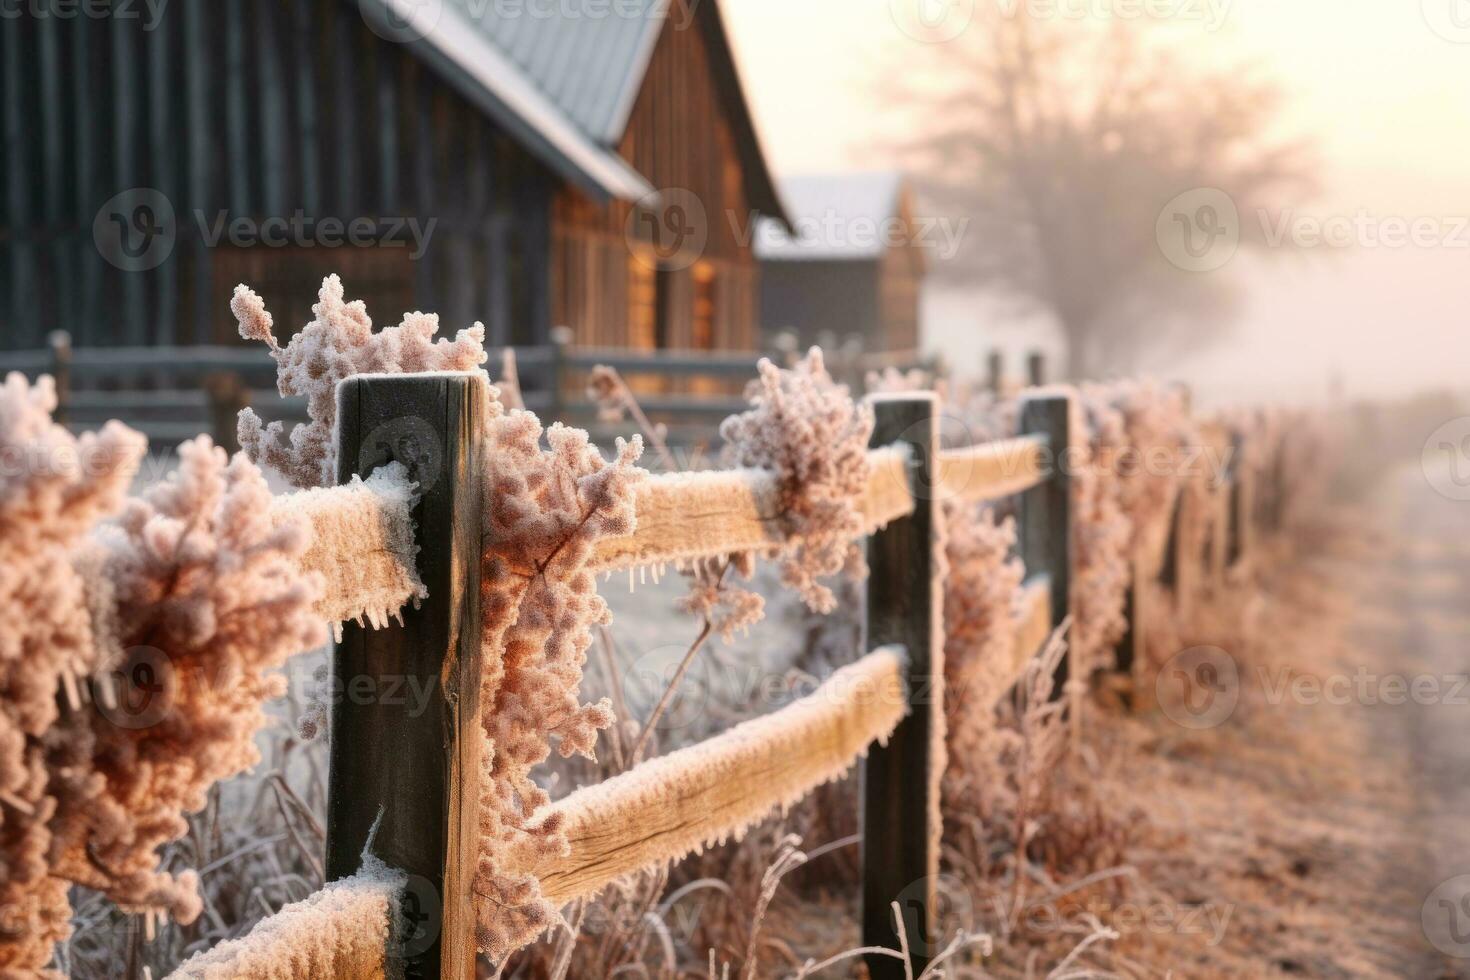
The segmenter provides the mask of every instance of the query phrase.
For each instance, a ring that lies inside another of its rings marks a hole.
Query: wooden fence
[[[1012,686],[1066,616],[1070,603],[1072,495],[1065,461],[1072,413],[1068,395],[1040,392],[1023,399],[1017,436],[953,451],[939,449],[937,397],[929,393],[874,396],[875,423],[864,506],[872,587],[867,590],[867,647],[809,697],[700,744],[652,759],[599,785],[578,788],[554,805],[572,847],[566,857],[507,856],[538,878],[547,897],[558,903],[592,896],[611,882],[733,835],[864,761],[861,771],[863,944],[898,949],[894,907],[898,905],[916,976],[934,947],[940,835],[939,788],[945,760],[935,728],[943,714],[943,605],[939,525],[942,502],[1015,499],[1026,580],[1017,630],[1017,661],[1007,666]],[[256,928],[263,939],[320,928],[325,908],[382,919],[383,907],[358,876],[365,851],[404,875],[404,916],[421,928],[370,950],[353,941],[315,968],[343,975],[374,975],[390,957],[411,977],[473,977],[475,956],[470,881],[473,877],[481,733],[476,720],[482,653],[479,642],[479,485],[483,377],[467,374],[352,378],[339,386],[338,475],[344,483],[391,459],[429,481],[414,513],[416,542],[343,541],[335,553],[306,560],[329,575],[388,561],[416,561],[429,598],[386,629],[346,625],[331,666],[338,680],[406,674],[433,693],[425,711],[374,699],[339,698],[333,707],[325,895],[346,888],[352,900],[298,902]],[[608,570],[728,554],[781,542],[774,474],[744,470],[651,477],[636,489],[637,532],[599,544],[592,564]],[[1249,491],[1233,481],[1212,493],[1235,506],[1218,512],[1216,553],[1242,560],[1248,548]],[[229,943],[189,961],[177,976],[258,975],[239,943]],[[410,419],[420,436],[363,447],[365,437]],[[874,955],[867,964],[875,980],[906,976],[904,962]],[[344,489],[315,492],[324,508]],[[789,752],[791,731],[801,732],[802,753]],[[1176,554],[1178,571],[1202,556]]]
[[[32,377],[47,373],[56,379],[58,394],[57,420],[76,429],[96,428],[111,418],[124,418],[154,444],[172,446],[206,430],[220,446],[235,448],[235,420],[242,407],[251,406],[266,420],[305,421],[305,399],[280,397],[275,390],[276,366],[259,346],[73,347],[68,333],[52,332],[47,349],[0,352],[0,377],[14,370]],[[527,408],[544,416],[589,429],[598,437],[612,434],[585,395],[585,380],[592,367],[610,365],[638,386],[640,379],[659,379],[659,386],[638,392],[640,404],[652,420],[666,425],[671,443],[708,441],[720,419],[747,407],[740,395],[744,384],[756,376],[756,364],[764,354],[758,351],[638,350],[572,346],[566,329],[554,330],[552,345],[513,348]],[[917,350],[836,355],[829,366],[834,376],[860,390],[865,372],[890,367],[907,370],[925,363]],[[489,368],[496,371],[505,349],[491,348]]]

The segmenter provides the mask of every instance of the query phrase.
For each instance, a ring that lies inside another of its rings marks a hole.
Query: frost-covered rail
[[[909,708],[902,650],[885,647],[839,670],[808,696],[773,713],[744,722],[704,742],[657,757],[600,784],[579,789],[550,808],[550,818],[561,820],[572,848],[568,856],[527,860],[522,869],[540,880],[545,895],[557,904],[592,895],[617,879],[681,859],[712,844],[739,837],[775,810],[795,803],[817,787],[845,775],[873,744],[886,741]]]

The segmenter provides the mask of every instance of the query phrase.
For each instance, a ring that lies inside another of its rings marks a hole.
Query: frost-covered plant
[[[254,736],[266,723],[263,702],[282,693],[284,678],[267,672],[325,640],[324,625],[312,610],[319,584],[299,571],[295,561],[307,546],[305,526],[272,517],[271,493],[261,472],[242,455],[233,460],[203,436],[180,447],[179,471],[127,504],[117,522],[100,530],[88,576],[105,587],[111,603],[111,646],[123,652],[113,671],[103,670],[93,681],[94,709],[69,713],[47,738],[47,759],[58,804],[50,859],[56,874],[100,891],[125,908],[165,910],[187,923],[201,910],[192,871],[173,877],[157,869],[160,847],[187,832],[183,814],[201,809],[212,784],[250,768],[259,758]]]
[[[236,287],[231,306],[243,338],[267,343],[278,366],[278,389],[282,396],[305,396],[310,420],[292,428],[287,445],[280,421],[267,425],[249,408],[240,413],[238,436],[241,447],[258,464],[271,466],[298,487],[330,486],[336,482],[333,427],[336,414],[335,391],[338,381],[359,374],[477,370],[487,360],[482,323],[458,332],[454,340],[434,339],[439,329],[438,314],[408,313],[400,325],[375,332],[362,301],[345,302],[343,284],[335,274],[324,279],[313,312],[314,318],[282,348],[273,334],[273,319],[260,296],[242,284]]]
[[[721,427],[726,458],[732,465],[763,468],[776,473],[779,489],[779,514],[789,541],[779,552],[782,583],[795,590],[813,611],[827,613],[835,607],[834,593],[819,580],[844,572],[859,579],[867,575],[860,539],[865,529],[862,509],[868,474],[866,453],[875,422],[871,408],[853,401],[846,386],[835,383],[825,369],[820,348],[814,348],[790,370],[779,369],[766,358],[759,363],[759,377],[746,392],[752,409],[726,419]]]
[[[1069,638],[1072,678],[1085,678],[1097,667],[1105,666],[1126,630],[1125,599],[1130,576],[1130,549],[1133,538],[1133,525],[1122,505],[1122,484],[1099,458],[1107,447],[1123,445],[1126,431],[1122,415],[1107,398],[1086,389],[1075,398],[1073,419],[1075,462],[1071,475],[1073,514],[1073,560],[1071,594],[1072,631]]]
[[[961,503],[945,506],[947,571],[944,593],[944,685],[948,759],[943,790],[943,805],[947,815],[980,814],[989,787],[977,781],[972,761],[985,754],[995,726],[995,705],[1013,678],[1016,608],[1025,569],[1012,552],[1017,538],[1013,519],[997,522],[991,509]]]
[[[577,695],[594,625],[611,621],[587,563],[598,538],[630,534],[634,527],[634,485],[646,474],[636,465],[642,441],[619,442],[614,460],[606,462],[583,431],[554,424],[545,432],[535,415],[519,411],[506,412],[492,399],[487,431],[482,606],[485,665],[481,695],[481,719],[487,739],[480,810],[480,855],[474,883],[478,948],[496,959],[525,944],[553,922],[555,911],[541,896],[536,879],[504,870],[505,856],[530,847],[545,853],[561,853],[567,845],[555,820],[537,821],[535,813],[550,800],[532,778],[532,771],[547,759],[554,739],[562,756],[593,755],[598,733],[614,721],[608,700],[582,705]]]
[[[63,703],[79,710],[86,677],[100,665],[84,582],[68,558],[98,519],[117,511],[145,448],[143,437],[117,423],[77,439],[50,419],[57,400],[51,379],[43,378],[34,386],[12,373],[0,388],[0,907],[7,913],[0,921],[0,974],[35,977],[50,960],[52,946],[69,933],[68,882],[52,869],[53,826],[59,811],[47,766],[45,740],[60,718]]]

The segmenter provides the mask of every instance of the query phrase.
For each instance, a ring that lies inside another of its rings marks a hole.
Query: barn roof
[[[752,206],[763,214],[784,215],[748,110],[723,24],[714,0],[696,0],[690,12],[669,13],[670,0],[610,0],[601,6],[534,2],[498,3],[483,0],[371,0],[363,5],[413,25],[411,46],[442,71],[491,116],[561,176],[600,197],[636,200],[654,189],[616,152],[661,31],[669,17],[689,17],[705,37],[716,77],[730,111]]]
[[[756,234],[755,253],[763,261],[874,260],[882,256],[886,246],[880,223],[899,217],[905,180],[898,172],[860,172],[841,174],[807,175],[783,179],[780,190],[793,222],[791,231],[774,221],[762,221]]]

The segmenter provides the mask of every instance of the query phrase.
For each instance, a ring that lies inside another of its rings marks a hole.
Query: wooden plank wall
[[[753,350],[759,346],[757,268],[747,235],[751,218],[745,191],[745,179],[728,116],[715,82],[703,35],[683,11],[670,17],[656,45],[641,90],[635,102],[618,152],[658,190],[679,189],[698,201],[705,244],[698,259],[712,268],[715,321],[712,342],[716,349]],[[556,195],[551,226],[554,245],[553,322],[571,327],[577,344],[597,346],[641,346],[637,331],[630,329],[629,284],[637,275],[629,267],[639,249],[655,265],[652,234],[644,221],[632,221],[634,245],[629,240],[631,205],[625,202],[597,203],[571,187]],[[695,347],[692,268],[676,262],[668,281],[673,302],[666,347]]]
[[[144,4],[132,5],[138,17],[0,18],[0,127],[8,146],[0,164],[0,348],[40,348],[48,330],[67,329],[78,346],[232,342],[235,328],[227,306],[234,283],[247,279],[266,296],[283,331],[304,324],[322,275],[338,270],[351,297],[364,298],[378,323],[396,323],[404,309],[438,310],[449,328],[484,320],[492,343],[544,344],[549,326],[549,207],[556,180],[408,50],[372,34],[352,0],[172,0],[153,25]],[[438,219],[423,259],[410,262],[407,248],[208,247],[198,219],[290,217],[300,208],[306,218]],[[93,241],[93,224],[103,203],[125,189],[155,188],[173,204],[178,238],[167,260],[151,270],[125,272],[104,261]]]

